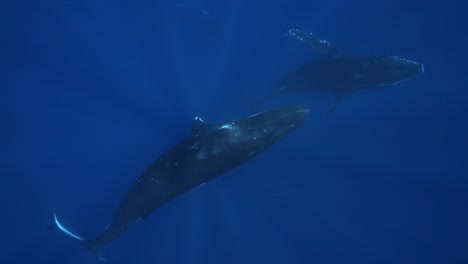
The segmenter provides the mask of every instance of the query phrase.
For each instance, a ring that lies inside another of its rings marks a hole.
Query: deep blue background
[[[349,94],[334,115],[326,116],[331,96],[313,94],[284,97],[271,102],[267,107],[299,103],[311,104],[311,115],[299,129],[251,162],[173,201],[130,229],[104,250],[112,263],[468,263],[468,229],[467,80],[468,40],[466,10],[461,1],[418,1],[414,0],[368,1],[239,1],[181,1],[210,11],[209,17],[196,10],[175,5],[176,1],[109,1],[23,1],[3,1],[0,8],[1,42],[0,70],[1,164],[1,263],[97,263],[96,258],[75,241],[56,230],[49,230],[54,207],[68,228],[86,237],[93,237],[107,226],[119,201],[135,179],[149,163],[169,148],[190,135],[191,119],[198,114],[211,124],[248,115],[249,109],[242,99],[244,95],[265,96],[281,78],[304,63],[319,58],[307,45],[283,36],[287,29],[297,27],[329,40],[343,52],[358,54],[393,54],[425,63],[426,73],[401,85]]]

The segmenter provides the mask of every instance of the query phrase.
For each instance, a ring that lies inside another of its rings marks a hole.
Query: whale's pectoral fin
[[[331,106],[330,110],[326,113],[329,114],[331,114],[336,110],[339,105],[341,105],[342,101],[343,94],[341,93],[336,93],[332,103]]]
[[[329,41],[320,39],[312,33],[303,31],[304,30],[296,29],[289,29],[285,35],[286,36],[291,36],[296,38],[301,41],[303,41],[311,45],[317,52],[324,53],[331,56],[339,54],[335,47],[332,46]]]
[[[103,261],[107,260],[107,258],[103,256],[99,251],[98,253],[98,246],[96,245],[96,241],[91,239],[92,240],[82,238],[82,237],[73,233],[68,229],[59,221],[55,211],[53,212],[54,220],[55,224],[58,229],[67,235],[77,240],[82,244],[89,250],[95,254],[99,259],[99,260]]]

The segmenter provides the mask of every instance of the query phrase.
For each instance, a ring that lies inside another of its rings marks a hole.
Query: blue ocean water
[[[0,263],[99,263],[97,259],[76,241],[53,228],[53,209],[57,211],[64,224],[83,237],[94,237],[108,225],[121,198],[146,166],[171,147],[190,135],[192,120],[196,115],[213,124],[250,115],[250,110],[243,98],[247,95],[259,98],[266,95],[288,73],[305,63],[318,59],[319,55],[304,44],[283,36],[289,28],[300,28],[327,39],[341,51],[353,54],[392,54],[425,63],[425,74],[398,85],[348,94],[333,115],[326,115],[332,97],[318,94],[291,95],[273,100],[263,108],[292,104],[310,104],[311,112],[305,123],[290,135],[250,162],[174,200],[131,228],[104,250],[111,263],[468,263],[468,169],[467,80],[466,67],[468,43],[466,5],[454,0],[443,1],[337,1],[214,1],[157,1],[6,1],[1,9],[1,108],[2,128],[0,133],[1,155],[2,240]]]

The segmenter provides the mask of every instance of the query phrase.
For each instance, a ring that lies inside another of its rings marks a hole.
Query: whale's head
[[[265,138],[269,138],[275,141],[279,140],[297,127],[305,118],[309,113],[309,107],[306,105],[296,105],[292,106],[280,107],[251,115],[244,119],[237,121],[237,126],[247,133],[259,134],[260,139]]]
[[[213,163],[216,159],[216,164],[225,163],[233,163],[242,162],[250,158],[271,146],[297,128],[304,120],[309,112],[308,106],[302,105],[296,105],[277,108],[254,114],[245,118],[219,124],[214,126],[210,126],[200,119],[196,119],[194,123],[193,139],[190,148],[196,152],[195,156],[197,160],[208,160]]]
[[[366,87],[378,87],[396,84],[414,77],[423,73],[424,71],[424,64],[396,56],[380,55],[382,56],[370,56],[362,57],[359,61],[359,67],[352,73],[352,77],[359,86]]]
[[[309,107],[305,105],[295,105],[291,106],[281,107],[254,114],[244,119],[235,121],[233,126],[238,130],[239,139],[240,139],[238,147],[242,149],[247,149],[254,152],[267,148],[283,138],[298,127],[309,114]]]

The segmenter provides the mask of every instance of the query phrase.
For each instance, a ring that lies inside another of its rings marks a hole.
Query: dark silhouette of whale
[[[335,95],[335,100],[331,110],[332,112],[340,102],[344,94],[363,89],[370,88],[381,87],[399,83],[412,78],[424,72],[424,65],[413,61],[396,56],[382,55],[357,56],[353,55],[339,54],[336,48],[331,45],[327,40],[321,40],[311,33],[306,32],[296,29],[287,31],[286,36],[292,36],[307,43],[313,48],[319,52],[326,55],[317,61],[305,65],[290,74],[284,79],[278,85],[267,100],[282,94],[297,92],[317,92],[330,93]]]
[[[278,108],[255,114],[243,119],[228,122],[212,126],[197,118],[193,122],[192,136],[173,147],[148,167],[146,171],[140,176],[122,200],[110,225],[99,235],[93,239],[85,239],[72,233],[60,223],[54,211],[54,219],[58,228],[68,235],[80,241],[83,245],[102,259],[99,253],[99,249],[116,239],[131,225],[148,216],[158,208],[172,199],[246,162],[266,149],[298,127],[309,113],[308,106],[299,105]]]

